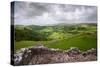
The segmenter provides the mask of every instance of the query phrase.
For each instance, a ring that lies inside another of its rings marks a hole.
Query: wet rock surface
[[[71,48],[67,50],[63,50],[50,48],[45,47],[41,45],[37,46],[36,46],[29,48],[23,48],[18,51],[14,54],[14,60],[13,58],[14,64],[15,65],[23,65],[38,64],[42,64],[57,63],[61,63],[70,62],[74,62],[89,61],[93,61],[97,60],[97,50],[93,48],[84,52],[81,52],[78,48],[74,47]]]

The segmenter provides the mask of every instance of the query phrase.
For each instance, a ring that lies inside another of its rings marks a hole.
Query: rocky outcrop
[[[37,64],[44,64],[53,63],[57,63],[72,62],[87,61],[92,61],[97,59],[97,50],[93,48],[89,50],[88,50],[85,52],[81,52],[78,48],[74,47],[71,48],[67,50],[63,50],[50,48],[45,47],[42,45],[38,45],[30,48],[23,48],[15,53],[14,56],[14,60],[13,58],[14,64],[15,65],[22,65]]]

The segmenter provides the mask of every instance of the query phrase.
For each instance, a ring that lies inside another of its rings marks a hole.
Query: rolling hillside
[[[59,41],[51,43],[45,46],[51,47],[49,48],[54,48],[65,49],[69,49],[71,47],[77,47],[81,50],[83,50],[81,51],[87,50],[91,48],[97,48],[97,42],[96,35],[94,34],[89,34],[83,33],[85,34],[76,35],[70,38]],[[51,44],[53,45],[50,45]]]
[[[41,44],[49,48],[53,48],[64,49],[62,50],[67,49],[69,49],[71,47],[78,47],[81,51],[85,51],[92,48],[97,48],[97,25],[93,23],[94,24],[90,23],[84,23],[80,24],[70,25],[64,24],[60,24],[52,26],[44,26],[28,25],[29,26],[17,25],[15,27],[15,40],[14,49],[15,51],[21,49],[21,48],[25,48],[40,44]]]

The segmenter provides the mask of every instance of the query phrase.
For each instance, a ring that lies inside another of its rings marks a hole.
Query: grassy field
[[[41,43],[45,46],[50,48],[54,48],[65,49],[69,49],[71,47],[77,47],[81,50],[84,51],[92,48],[96,48],[97,47],[97,43],[96,34],[92,33],[93,34],[83,33],[81,34],[79,34],[74,36],[67,39],[59,40],[45,41],[23,41],[15,42],[15,48],[14,46],[15,51],[20,49],[21,48],[29,47],[39,44],[37,43]]]
[[[52,26],[46,27],[48,26],[42,26],[44,27],[38,26],[27,26],[23,28],[23,26],[20,26],[19,28],[19,26],[15,28],[16,32],[15,33],[15,39],[16,37],[15,41],[14,48],[15,51],[20,49],[22,48],[26,48],[39,44],[41,44],[49,48],[58,48],[63,50],[68,49],[71,47],[78,47],[81,51],[85,51],[92,48],[97,48],[97,28],[96,24],[77,24],[79,25],[70,26],[70,27],[62,25]]]
[[[84,51],[92,48],[96,48],[97,46],[97,42],[96,35],[90,34],[92,35],[88,34],[81,35],[83,34],[79,35],[78,35],[67,39],[56,42],[52,43],[52,45],[49,44],[45,46],[47,46],[51,48],[55,48],[64,49],[69,49],[71,47],[77,47],[81,50]]]
[[[14,51],[18,50],[22,48],[26,48],[34,46],[38,44],[38,43],[47,44],[48,44],[49,41],[17,41],[19,42],[15,42],[14,50],[16,50]]]

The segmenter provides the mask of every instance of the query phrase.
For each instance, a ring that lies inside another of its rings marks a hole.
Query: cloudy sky
[[[14,9],[15,7],[14,12],[14,16],[12,12],[12,16],[14,19],[15,24],[28,25],[34,24],[35,25],[47,25],[61,23],[80,23],[84,22],[91,23],[91,22],[93,23],[97,22],[97,7],[95,6],[91,6],[75,5],[71,5],[59,4],[41,3],[25,2],[14,2]]]

